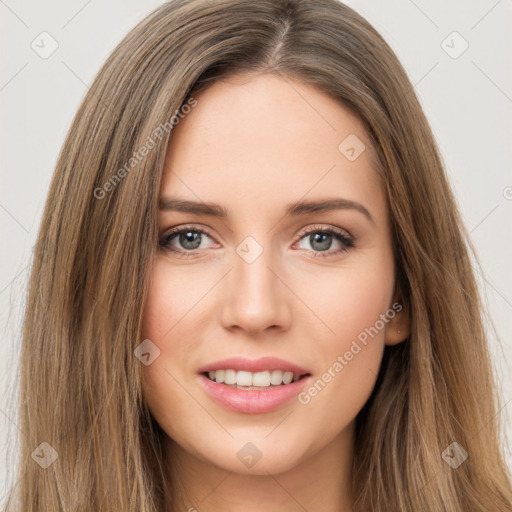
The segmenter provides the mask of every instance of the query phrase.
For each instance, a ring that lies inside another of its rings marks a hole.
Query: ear
[[[396,314],[390,319],[386,326],[385,335],[385,345],[395,345],[403,341],[409,337],[411,330],[410,311],[408,305],[404,302],[399,283],[396,284],[391,308]]]

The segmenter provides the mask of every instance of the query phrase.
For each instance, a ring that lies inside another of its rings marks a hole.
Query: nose
[[[264,250],[256,260],[251,262],[247,261],[236,253],[234,255],[234,268],[226,277],[222,293],[225,297],[220,316],[222,325],[229,330],[241,330],[252,336],[258,335],[266,330],[282,331],[288,329],[291,321],[291,292],[286,286],[286,277],[280,266],[273,261],[269,250]]]

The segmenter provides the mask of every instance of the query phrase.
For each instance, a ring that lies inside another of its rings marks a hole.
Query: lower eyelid
[[[354,239],[349,235],[331,228],[321,227],[314,227],[303,233],[302,233],[293,245],[295,245],[310,235],[319,232],[330,235],[344,246],[339,249],[330,249],[326,251],[318,251],[301,249],[306,251],[311,252],[316,256],[334,256],[346,251],[354,247]],[[176,254],[193,257],[194,255],[198,254],[202,251],[198,249],[191,250],[177,249],[170,245],[170,239],[175,237],[185,232],[190,231],[206,236],[216,243],[215,238],[202,228],[197,228],[186,226],[185,227],[177,229],[163,236],[160,242],[161,246]]]
[[[333,238],[341,244],[341,247],[337,249],[330,249],[323,251],[315,251],[311,249],[299,249],[312,253],[312,256],[319,257],[317,256],[323,257],[336,256],[341,254],[355,247],[354,240],[343,234],[343,235],[336,232],[328,232]],[[310,233],[305,233],[307,234],[301,236],[298,241],[294,243],[294,246],[299,243],[303,240],[307,238],[311,233],[315,233],[322,230],[315,230]]]
[[[183,228],[177,229],[166,234],[162,237],[159,244],[165,247],[170,246],[170,240],[174,238],[183,233],[189,232],[189,231],[197,233],[202,236],[206,236],[212,240],[212,241],[216,242],[214,238],[207,232],[201,229],[195,228],[190,228],[187,227]],[[194,252],[192,251],[181,251],[184,252]],[[177,249],[176,252],[180,252]]]

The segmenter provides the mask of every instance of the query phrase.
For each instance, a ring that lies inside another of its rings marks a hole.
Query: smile
[[[300,379],[302,375],[298,373],[294,373],[289,371],[275,370],[271,371],[269,370],[257,372],[243,371],[238,371],[231,369],[222,370],[211,371],[207,374],[209,379],[216,382],[235,387],[239,389],[252,389],[267,388],[273,386],[287,385]]]

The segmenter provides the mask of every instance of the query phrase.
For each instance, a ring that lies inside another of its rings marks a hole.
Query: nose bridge
[[[233,261],[234,268],[228,281],[229,289],[225,291],[227,299],[223,310],[223,320],[225,327],[238,326],[248,331],[255,332],[270,326],[285,326],[289,320],[289,311],[283,291],[283,286],[279,279],[278,260],[272,252],[268,238],[264,238],[267,242],[259,241],[253,236],[248,236],[236,246]]]

